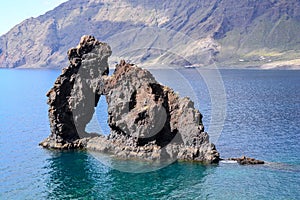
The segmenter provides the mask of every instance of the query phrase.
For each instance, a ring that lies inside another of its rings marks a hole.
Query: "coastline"
[[[146,69],[187,69],[187,70],[191,69],[195,69],[216,70],[214,69],[223,70],[229,69],[244,70],[300,70],[300,59],[295,59],[291,60],[287,60],[277,61],[267,63],[247,62],[244,63],[240,62],[239,63],[235,62],[216,62],[212,64],[208,65],[196,65],[192,67],[179,66],[179,65],[164,64],[158,63],[159,64],[147,63],[135,63],[140,67]],[[41,69],[50,70],[60,70],[64,67],[50,66],[36,66],[26,67],[22,66],[20,67],[12,68],[4,67],[0,67],[0,71],[2,69],[32,69],[37,70]],[[114,71],[115,67],[114,62],[109,62],[109,69]]]

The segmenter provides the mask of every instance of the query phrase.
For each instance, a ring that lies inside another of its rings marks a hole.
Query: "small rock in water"
[[[228,160],[238,161],[236,162],[239,163],[241,165],[253,165],[260,164],[264,164],[265,162],[261,160],[256,160],[256,159],[244,156],[240,157],[242,158],[229,158]]]

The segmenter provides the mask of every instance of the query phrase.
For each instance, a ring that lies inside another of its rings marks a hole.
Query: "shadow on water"
[[[146,173],[142,173],[138,174],[134,173],[125,173],[115,170],[111,170],[109,173],[113,181],[113,190],[110,190],[107,196],[116,199],[120,198],[119,195],[123,193],[125,199],[146,199],[150,197],[154,199],[167,199],[171,197],[174,198],[181,198],[185,197],[186,188],[190,188],[199,183],[203,183],[205,179],[207,167],[202,165],[189,163],[174,163],[159,170]],[[125,194],[124,191],[128,191]]]
[[[204,166],[199,164],[187,163],[174,163],[166,167],[159,170],[146,173],[127,173],[112,169],[104,165],[87,152],[81,151],[70,151],[66,152],[53,152],[46,165],[49,171],[48,178],[46,182],[47,190],[47,199],[101,199],[105,198],[114,199],[132,199],[137,198],[142,199],[147,197],[158,198],[166,198],[171,195],[178,196],[184,195],[184,190],[195,185],[205,181],[205,176],[208,174],[207,169],[214,170],[215,166]],[[128,161],[124,161],[124,165]]]
[[[73,151],[61,152],[55,152],[51,152],[51,158],[49,158],[46,166],[49,170],[49,179],[46,184],[48,188],[48,195],[47,199],[76,199],[85,196],[89,196],[89,193],[96,183],[94,179],[90,176],[91,172],[89,168],[89,155],[84,152]]]

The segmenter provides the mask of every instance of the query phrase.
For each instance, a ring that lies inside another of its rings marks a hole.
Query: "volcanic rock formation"
[[[180,98],[171,88],[159,84],[149,71],[121,61],[117,66],[112,76],[107,76],[108,72],[107,58],[112,54],[110,48],[107,44],[97,41],[93,36],[83,36],[78,47],[68,51],[70,65],[64,69],[56,81],[53,88],[47,93],[48,98],[51,135],[40,144],[44,147],[61,149],[82,148],[112,154],[119,158],[135,158],[149,160],[159,160],[174,159],[196,161],[207,163],[214,163],[219,161],[219,154],[213,144],[209,142],[209,136],[204,130],[201,113],[194,108],[194,104],[188,97]],[[111,130],[107,137],[101,135],[89,134],[85,132],[85,127],[91,119],[101,95],[105,95],[108,106],[108,124]]]
[[[238,161],[236,162],[239,163],[241,165],[251,165],[264,164],[265,162],[261,160],[259,160],[252,158],[244,156],[243,156],[239,158],[229,158],[228,160]]]
[[[95,107],[100,97],[99,92],[100,89],[98,83],[102,83],[102,76],[107,75],[109,70],[107,62],[108,57],[111,55],[111,50],[109,46],[96,40],[91,36],[83,36],[77,48],[73,48],[68,51],[68,56],[70,63],[69,67],[64,68],[54,84],[54,85],[47,94],[49,107],[49,112],[48,112],[51,130],[51,135],[41,143],[42,146],[50,148],[57,148],[59,149],[79,147],[81,145],[75,142],[75,141],[86,136],[85,129],[86,124],[90,121],[93,115]]]

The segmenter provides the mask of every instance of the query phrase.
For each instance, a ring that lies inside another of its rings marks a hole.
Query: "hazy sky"
[[[24,20],[31,17],[36,17],[43,14],[48,11],[51,10],[63,2],[65,2],[68,0],[13,0],[0,0],[0,35],[4,34],[10,30],[10,29]]]

